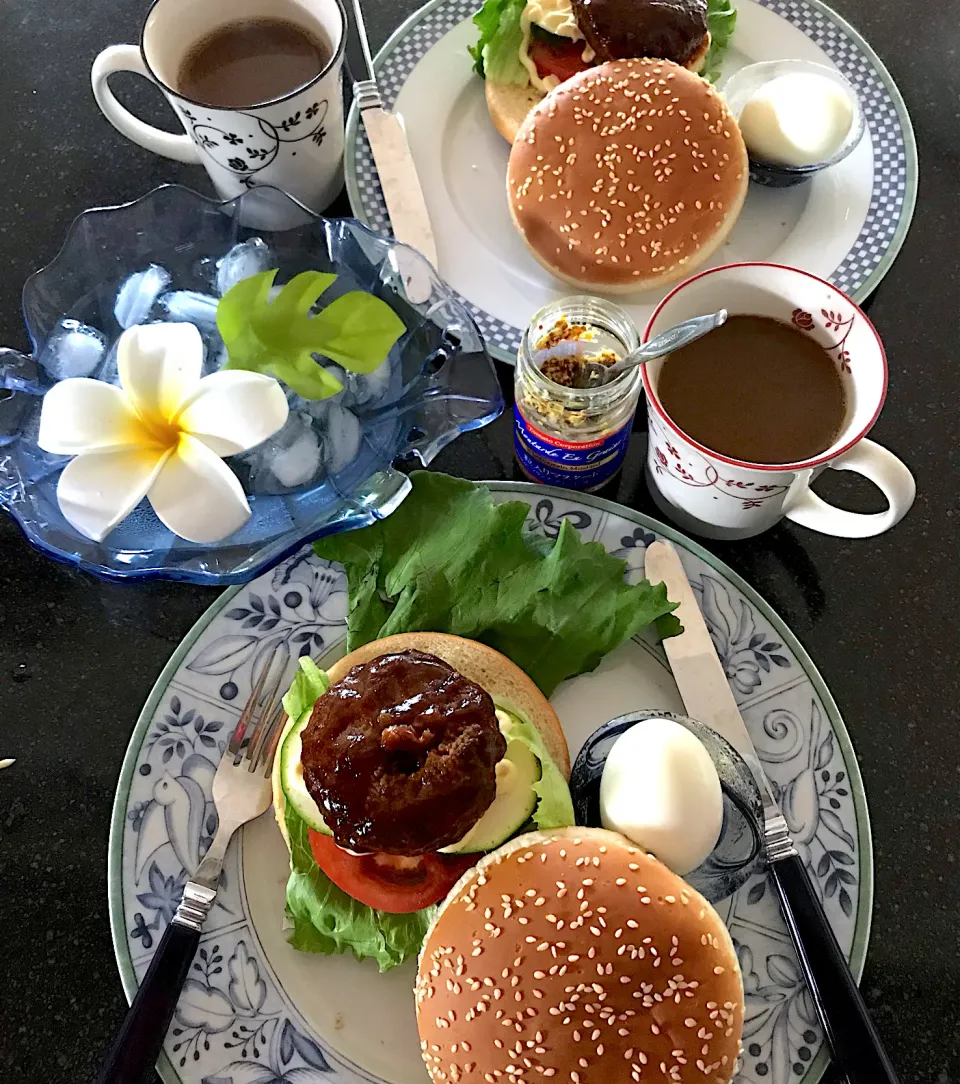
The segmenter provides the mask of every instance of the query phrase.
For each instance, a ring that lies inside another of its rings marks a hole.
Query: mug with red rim
[[[833,358],[844,386],[848,415],[832,446],[807,461],[774,465],[745,462],[717,453],[685,434],[666,412],[656,392],[664,358],[652,361],[642,369],[648,412],[647,482],[654,500],[663,513],[686,530],[714,539],[742,539],[762,533],[785,517],[811,529],[838,537],[861,538],[877,535],[893,527],[909,511],[915,496],[915,482],[909,470],[894,454],[866,437],[880,413],[887,389],[887,364],[883,345],[873,325],[857,305],[829,283],[800,269],[769,263],[754,262],[727,265],[703,271],[677,286],[657,307],[644,332],[643,341],[685,319],[726,308],[729,313],[769,316],[809,334]],[[876,514],[854,513],[828,504],[812,491],[811,482],[827,468],[859,472],[881,490],[889,507]]]

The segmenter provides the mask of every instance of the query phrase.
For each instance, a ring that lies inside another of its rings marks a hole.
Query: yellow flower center
[[[184,432],[183,428],[178,420],[171,420],[158,414],[139,414],[146,434],[151,443],[165,450],[171,450],[177,447]]]

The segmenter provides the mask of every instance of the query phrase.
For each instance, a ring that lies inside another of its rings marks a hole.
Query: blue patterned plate
[[[752,185],[743,212],[729,238],[707,266],[758,259],[795,266],[829,280],[858,302],[874,290],[891,265],[907,233],[917,194],[917,155],[910,119],[892,78],[865,40],[821,0],[737,0],[738,20],[732,48],[724,63],[720,83],[746,64],[766,60],[804,59],[838,68],[857,89],[870,132],[848,159],[796,188],[771,191]],[[472,73],[467,48],[478,34],[470,19],[480,0],[430,0],[392,35],[374,62],[384,97],[403,116],[437,240],[440,274],[464,299],[494,355],[513,363],[522,328],[542,305],[572,292],[537,265],[511,224],[504,188],[508,146],[495,131],[485,108],[482,81]],[[391,232],[373,160],[354,105],[348,118],[345,165],[347,188],[355,215],[378,232]],[[667,288],[630,296],[626,306],[641,328]]]
[[[412,1000],[413,962],[381,976],[372,962],[298,954],[286,943],[283,928],[287,853],[271,815],[247,826],[228,851],[223,884],[167,1038],[159,1071],[167,1084],[425,1084]],[[132,995],[216,826],[210,792],[216,763],[251,686],[251,675],[277,655],[292,669],[301,653],[330,661],[344,652],[346,599],[344,574],[304,549],[249,585],[227,590],[198,622],[167,664],[137,722],[122,770],[111,827],[109,862],[110,915],[115,948],[126,993]],[[666,526],[611,502],[521,483],[489,483],[497,500],[521,499],[530,505],[530,527],[553,536],[564,518],[628,562],[631,577],[641,577],[645,548],[657,535],[675,542],[694,586],[738,702],[841,945],[859,976],[867,948],[872,897],[872,852],[866,802],[854,753],[835,704],[809,657],[786,626],[751,588],[709,553]],[[736,941],[746,992],[743,1081],[752,1084],[816,1084],[827,1062],[817,1018],[772,892],[764,875],[756,875],[719,908]],[[683,710],[664,655],[652,639],[637,638],[606,657],[597,671],[561,685],[553,699],[574,755],[596,725],[634,708]]]

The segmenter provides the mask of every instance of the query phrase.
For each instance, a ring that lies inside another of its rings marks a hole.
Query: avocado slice
[[[281,787],[286,798],[309,828],[326,835],[332,835],[322,816],[316,803],[307,790],[304,779],[301,758],[302,745],[301,734],[312,716],[312,705],[290,730],[283,742],[280,752]]]
[[[527,743],[511,736],[516,724],[513,716],[498,707],[497,716],[501,732],[507,740],[506,754],[496,766],[497,783],[495,799],[479,820],[461,840],[441,849],[441,853],[459,854],[490,851],[512,836],[532,817],[538,798],[533,786],[541,779],[541,765]]]

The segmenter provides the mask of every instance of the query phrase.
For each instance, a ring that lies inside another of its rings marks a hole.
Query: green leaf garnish
[[[525,0],[485,0],[483,7],[473,16],[473,21],[480,31],[480,38],[475,46],[468,46],[468,50],[474,61],[474,70],[481,76],[490,78],[496,82],[523,86],[529,83],[529,76],[520,59],[520,51],[523,41],[521,18],[525,6]]]
[[[720,67],[727,51],[736,24],[737,12],[730,0],[708,0],[707,23],[711,38],[710,45],[701,73],[703,77],[712,83],[716,83],[720,75]]]
[[[299,666],[291,685],[282,700],[284,709],[291,720],[299,720],[308,709],[312,709],[317,699],[329,688],[330,682],[326,672],[319,669],[309,656],[299,658]]]
[[[412,472],[412,492],[392,515],[368,527],[321,539],[313,545],[319,557],[340,562],[346,569],[349,595],[347,651],[395,633],[423,630],[445,632],[486,643],[511,659],[549,696],[561,680],[594,669],[606,654],[656,620],[661,636],[681,630],[663,584],[652,585],[644,579],[630,586],[625,580],[626,563],[608,553],[599,542],[584,542],[568,520],[564,520],[555,541],[534,535],[526,529],[529,505],[517,501],[496,503],[484,486],[432,472]]]
[[[355,373],[370,373],[382,364],[406,327],[388,303],[364,291],[349,291],[311,316],[311,311],[322,294],[337,280],[336,274],[308,271],[297,275],[284,286],[274,301],[269,298],[277,272],[275,268],[240,281],[223,296],[217,307],[217,325],[229,353],[225,368],[251,370],[276,376],[304,399],[324,399],[342,390],[342,383],[314,359],[313,354],[320,354]]]

